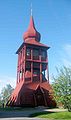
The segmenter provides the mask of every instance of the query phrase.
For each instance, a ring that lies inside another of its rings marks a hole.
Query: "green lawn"
[[[71,120],[71,112],[38,112],[40,113],[35,113],[30,116],[30,117],[34,117],[45,118],[49,118],[51,120]]]

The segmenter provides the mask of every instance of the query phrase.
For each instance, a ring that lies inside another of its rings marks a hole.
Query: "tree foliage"
[[[58,75],[55,77],[53,77],[54,83],[53,81],[53,86],[52,84],[54,91],[54,96],[58,105],[62,103],[62,106],[63,104],[64,108],[67,108],[70,112],[71,110],[71,68],[68,68],[64,66],[63,67],[59,69],[57,67],[57,71]]]
[[[6,87],[3,88],[0,95],[0,105],[4,104],[4,106],[7,102],[11,94],[14,89],[12,88],[10,84],[7,84]]]

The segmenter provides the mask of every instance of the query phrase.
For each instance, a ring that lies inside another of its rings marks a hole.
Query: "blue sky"
[[[0,92],[3,86],[4,87],[5,85],[10,83],[14,88],[16,83],[16,78],[17,60],[17,56],[15,53],[19,46],[22,44],[23,40],[23,34],[27,29],[29,23],[30,17],[30,7],[31,1],[32,1],[33,7],[33,18],[34,16],[35,25],[37,29],[41,34],[41,42],[51,47],[49,51],[48,49],[49,65],[50,81],[52,81],[51,78],[52,74],[56,74],[55,66],[59,67],[63,65],[70,66],[71,64],[71,0],[5,0],[0,0]]]

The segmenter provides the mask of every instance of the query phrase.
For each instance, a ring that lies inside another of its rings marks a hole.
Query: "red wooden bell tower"
[[[16,53],[18,54],[18,58],[17,73],[17,82],[16,87],[11,96],[8,102],[7,103],[8,106],[42,106],[55,107],[56,105],[54,99],[53,101],[52,89],[49,83],[48,72],[48,60],[47,51],[49,48],[49,47],[41,43],[40,42],[41,35],[40,34],[36,29],[34,23],[33,17],[31,15],[30,19],[30,23],[27,31],[24,33],[23,38],[24,42],[23,43],[19,48]],[[46,71],[47,73],[47,80],[46,77]]]
[[[29,27],[27,31],[28,32],[25,32],[23,36],[24,42],[21,46],[16,53],[18,54],[18,60],[17,75],[17,84],[22,81],[24,81],[24,83],[37,82],[42,82],[47,81],[45,77],[45,71],[47,70],[48,66],[47,49],[48,51],[49,47],[40,43],[39,40],[40,42],[40,37],[41,37],[39,32],[37,32],[34,25],[34,21],[32,16],[31,15]]]

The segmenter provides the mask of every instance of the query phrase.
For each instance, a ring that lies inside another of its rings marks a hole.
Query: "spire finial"
[[[31,17],[33,12],[32,7],[32,0],[31,2]]]

